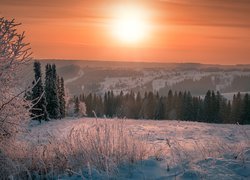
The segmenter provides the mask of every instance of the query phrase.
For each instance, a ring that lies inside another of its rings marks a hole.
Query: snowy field
[[[203,78],[208,77],[211,79],[212,84],[214,84],[216,88],[214,89],[217,91],[221,91],[225,88],[230,87],[236,77],[250,77],[250,72],[238,71],[230,71],[230,73],[221,71],[215,72],[204,72],[196,70],[178,71],[160,70],[154,71],[156,70],[147,71],[149,70],[143,70],[142,76],[138,76],[132,77],[134,76],[129,75],[125,77],[106,77],[103,82],[100,83],[100,89],[99,87],[100,94],[111,89],[113,90],[115,94],[119,94],[122,90],[125,93],[129,93],[131,89],[138,87],[142,87],[149,83],[152,85],[152,92],[156,92],[165,87],[172,88],[173,86],[186,80],[191,80],[194,82],[199,81]]]
[[[164,121],[136,120],[112,120],[108,119],[104,120],[98,119],[84,118],[82,119],[66,119],[53,121],[39,125],[34,123],[29,126],[30,133],[26,134],[19,138],[21,141],[45,143],[52,137],[64,140],[72,131],[72,129],[76,130],[82,128],[87,129],[100,122],[111,123],[115,121],[121,121],[129,134],[133,137],[147,146],[148,154],[143,160],[133,163],[123,163],[111,174],[99,171],[93,167],[93,169],[84,169],[70,175],[66,173],[59,176],[58,179],[150,179],[250,179],[250,126],[215,124],[210,124],[194,122]]]

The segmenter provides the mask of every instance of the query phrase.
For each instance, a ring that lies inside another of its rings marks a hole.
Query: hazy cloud
[[[136,0],[126,1],[122,0],[47,0],[0,0],[0,4],[3,8],[0,13],[5,14],[11,14],[5,9],[8,9],[13,12],[13,16],[17,16],[39,18],[83,18],[100,19],[109,18],[108,11],[109,11],[110,5],[122,3],[136,3],[145,5],[152,9],[157,15],[153,19],[161,24],[168,22],[175,24],[209,26],[224,26],[229,27],[250,28],[250,0]]]

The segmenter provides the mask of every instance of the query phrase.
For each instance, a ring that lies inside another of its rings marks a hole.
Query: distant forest
[[[74,96],[74,101],[78,103],[83,101],[86,105],[86,115],[89,117],[107,117],[112,118],[116,117],[121,118],[144,119],[161,120],[176,120],[195,121],[213,123],[229,123],[250,124],[250,98],[248,94],[243,95],[239,93],[234,96],[232,102],[226,99],[218,92],[208,90],[204,98],[192,96],[190,92],[175,91],[169,90],[167,96],[160,96],[158,93],[146,92],[143,96],[140,92],[136,93],[132,92],[125,94],[122,92],[118,95],[116,95],[111,91],[106,92],[104,96],[101,96],[91,93],[87,95],[83,94],[79,96]]]
[[[71,98],[65,95],[64,78],[58,76],[57,73],[55,64],[47,64],[45,71],[45,83],[42,82],[42,74],[40,62],[36,61],[34,63],[34,78],[32,90],[25,93],[26,99],[31,101],[33,105],[31,112],[32,119],[42,121],[40,120],[60,119],[66,116],[74,116],[78,117],[82,116],[95,117],[122,118],[141,119],[164,120],[176,120],[195,121],[213,123],[229,123],[250,124],[250,95],[246,94],[242,95],[241,93],[235,94],[232,101],[226,99],[218,92],[208,90],[204,98],[194,96],[193,97],[189,91],[175,91],[169,90],[166,96],[160,96],[159,93],[146,92],[142,95],[140,92],[134,93],[133,91],[125,94],[121,91],[119,95],[116,95],[111,91],[106,92],[103,96],[92,93],[87,95],[83,94]]]

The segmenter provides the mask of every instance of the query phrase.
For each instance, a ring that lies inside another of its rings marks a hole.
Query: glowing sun
[[[123,7],[118,10],[117,14],[113,23],[113,31],[115,36],[120,40],[127,43],[136,43],[142,41],[145,37],[147,35],[148,27],[145,17],[145,14],[141,9],[137,8],[127,7]]]

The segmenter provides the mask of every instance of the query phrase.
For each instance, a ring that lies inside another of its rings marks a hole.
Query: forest
[[[204,98],[192,96],[190,92],[184,91],[174,92],[170,89],[167,96],[161,96],[157,93],[147,92],[142,96],[140,92],[136,93],[132,92],[124,95],[122,91],[119,95],[115,95],[111,90],[105,93],[104,97],[91,93],[87,95],[82,94],[78,97],[74,97],[76,104],[80,101],[85,102],[86,106],[86,115],[90,117],[96,116],[101,117],[105,116],[110,118],[115,117],[121,118],[142,119],[165,120],[176,120],[195,121],[213,123],[229,123],[250,124],[250,101],[249,94],[242,95],[241,93],[234,95],[232,102],[226,99],[218,92],[208,90]]]
[[[155,120],[178,120],[193,121],[213,123],[229,123],[250,124],[250,99],[249,94],[244,94],[239,93],[234,95],[232,102],[223,97],[219,91],[215,92],[215,91],[208,90],[204,98],[194,96],[188,91],[175,91],[169,90],[166,96],[160,96],[159,93],[145,92],[143,95],[139,92],[136,93],[132,91],[126,94],[121,91],[120,94],[116,95],[111,91],[105,92],[104,95],[99,95],[92,93],[85,95],[84,93],[78,96],[70,97],[65,97],[65,90],[63,77],[59,77],[56,72],[56,65],[47,64],[45,70],[45,84],[43,87],[42,78],[41,65],[37,60],[34,64],[35,79],[33,82],[37,81],[37,85],[33,87],[31,92],[25,93],[26,99],[33,101],[34,107],[31,113],[32,118],[36,120],[44,120],[64,118],[66,116],[72,116],[81,117],[85,116],[90,117],[97,117],[101,118],[105,117],[112,118],[146,119]]]

